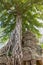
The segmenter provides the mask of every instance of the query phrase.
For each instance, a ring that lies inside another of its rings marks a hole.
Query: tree
[[[2,32],[1,39],[5,41],[7,39],[8,39],[12,31],[12,29],[13,31],[15,27],[16,30],[15,39],[18,40],[18,43],[20,43],[22,38],[22,32],[24,31],[25,33],[26,29],[28,29],[36,34],[38,34],[38,37],[40,35],[39,30],[38,31],[37,27],[43,27],[43,24],[39,22],[38,21],[39,17],[41,20],[43,18],[42,15],[42,8],[43,10],[42,0],[40,1],[41,0],[36,1],[38,0],[34,1],[36,0],[0,0],[0,27],[4,29],[2,30],[1,34]],[[15,42],[17,43],[17,41]],[[40,7],[39,8],[39,6],[40,6]]]
[[[22,41],[22,33],[25,32],[27,30],[33,31],[34,33],[38,34],[38,36],[40,35],[38,30],[37,27],[43,27],[43,24],[39,22],[38,22],[38,20],[40,18],[40,19],[43,19],[43,16],[42,16],[42,9],[43,9],[42,1],[39,0],[38,1],[37,0],[35,1],[35,0],[0,0],[0,27],[1,27],[1,29],[3,29],[1,33],[2,35],[1,35],[2,42],[4,40],[4,41],[9,38],[10,35],[12,31],[14,32],[15,31],[15,42],[17,45],[18,43],[21,44]],[[11,52],[8,53],[10,54]],[[39,7],[40,6],[40,7]],[[13,45],[13,44],[12,44]],[[21,47],[20,47],[21,48]],[[21,50],[21,49],[20,49]]]

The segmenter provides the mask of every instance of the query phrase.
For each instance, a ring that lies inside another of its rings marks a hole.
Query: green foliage
[[[43,48],[43,42],[41,45],[41,48]]]
[[[0,0],[0,28],[3,28],[2,33],[1,31],[2,35],[3,36],[0,36],[3,41],[7,40],[10,36],[10,34],[15,27],[16,19],[17,14],[20,15],[21,15],[22,19],[22,28],[24,32],[27,28],[28,29],[33,32],[37,35],[40,36],[39,30],[38,29],[39,27],[43,27],[43,24],[38,21],[37,19],[43,19],[43,4],[42,6],[43,0]]]

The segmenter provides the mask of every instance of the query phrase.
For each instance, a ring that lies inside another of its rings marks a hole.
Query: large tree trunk
[[[13,49],[13,57],[15,53],[17,54],[17,50],[18,50],[19,53],[19,50],[20,50],[21,53],[22,53],[21,44],[22,43],[22,19],[21,16],[17,15],[17,17],[16,17],[16,27],[15,27],[15,44]],[[20,63],[19,64],[21,65],[21,59],[20,58],[18,58],[19,61]],[[19,48],[19,50],[17,49],[17,46]],[[16,52],[14,52],[14,49]],[[19,46],[19,47],[18,46]],[[20,59],[20,60],[19,59]]]
[[[15,44],[20,44],[21,46],[22,38],[22,20],[21,16],[17,15],[16,19],[16,23],[15,32]]]
[[[12,51],[13,51],[13,49],[17,43],[18,46],[18,44],[21,45],[22,41],[22,19],[20,15],[17,15],[16,18],[16,24],[15,28],[12,32],[9,40],[6,46],[5,46],[1,49],[3,50],[2,53],[5,52],[7,52],[8,49],[10,49],[10,46]],[[21,47],[20,46],[20,48],[21,48]],[[6,49],[6,50],[5,51],[5,49]]]
[[[15,50],[17,49],[15,48],[17,44],[18,45],[21,52],[21,48],[22,38],[22,20],[21,16],[17,15],[16,20],[16,24],[15,28],[11,34],[10,40],[9,41],[6,46],[1,49],[1,53],[4,54],[8,53],[8,56],[10,51],[13,52],[14,49]],[[11,55],[13,56],[14,54],[14,53]],[[21,61],[20,64],[21,65]]]

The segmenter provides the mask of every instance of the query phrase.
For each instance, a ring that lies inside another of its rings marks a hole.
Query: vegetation
[[[43,48],[43,42],[41,45],[41,48]]]
[[[39,20],[43,20],[43,0],[0,0],[0,28],[1,30],[0,35],[1,33],[0,37],[0,41],[4,41],[3,42],[9,38],[12,31],[12,29],[13,31],[16,25],[16,18],[17,16],[21,16],[22,21],[22,25],[21,23],[22,27],[22,32],[25,32],[26,30],[26,29],[31,31],[37,35],[39,38],[40,34],[38,28],[41,27],[43,27],[43,25],[40,21],[39,23]]]

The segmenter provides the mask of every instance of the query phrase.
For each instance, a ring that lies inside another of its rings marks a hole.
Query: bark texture
[[[18,16],[16,17],[16,26],[12,33],[11,33],[11,37],[10,37],[9,41],[6,46],[5,46],[2,49],[0,49],[0,65],[28,65],[29,64],[29,65],[36,65],[37,60],[41,60],[42,61],[42,58],[41,58],[42,55],[41,55],[42,54],[42,51],[41,49],[40,46],[38,46],[36,43],[39,41],[36,39],[35,35],[32,32],[28,31],[25,32],[25,33],[24,32],[22,37],[22,19],[21,19],[21,16]],[[42,65],[42,62],[41,63],[40,65]],[[3,59],[5,59],[3,60]],[[41,54],[40,54],[41,53]],[[39,62],[40,63],[40,62]]]
[[[16,21],[15,33],[15,43],[18,44],[18,43],[21,44],[22,40],[22,20],[21,16],[17,16]]]
[[[16,48],[17,46],[20,51],[21,54],[22,52],[21,44],[22,42],[22,20],[20,14],[18,17],[17,15],[16,21],[15,34],[15,45],[13,49],[14,53],[13,51],[13,54],[16,53],[17,49]],[[21,59],[18,57],[17,59],[19,60],[20,64],[21,65],[21,61],[20,63]],[[15,51],[14,52],[14,50],[15,50]],[[19,53],[19,52],[18,51],[18,53]],[[18,55],[17,54],[17,56],[18,56]]]
[[[6,65],[28,65],[29,64],[29,65],[39,65],[40,64],[40,65],[43,65],[43,63],[42,63],[42,59],[40,54],[40,51],[41,50],[40,47],[36,44],[37,43],[37,40],[36,37],[31,32],[27,31],[26,33],[23,34],[22,42],[20,46],[19,43],[15,44],[13,37],[14,38],[14,34],[12,38],[10,38],[9,42],[7,43],[7,45],[0,50],[0,64],[3,64],[3,65],[6,64]],[[8,50],[9,50],[9,52],[11,52],[10,50],[13,49],[11,55],[8,54]],[[39,62],[40,59],[41,63]],[[14,46],[11,45],[14,44]],[[38,50],[39,50],[39,53]],[[38,62],[37,62],[38,59]],[[12,47],[14,47],[12,48]],[[3,59],[5,59],[3,60]],[[5,61],[5,60],[7,60]],[[12,33],[13,34],[13,33]],[[14,42],[14,43],[13,42]],[[38,47],[38,48],[37,47]],[[40,50],[39,50],[40,49]]]

